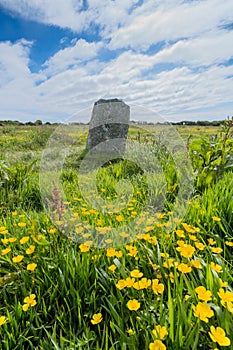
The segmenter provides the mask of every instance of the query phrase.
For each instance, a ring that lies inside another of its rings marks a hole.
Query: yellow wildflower
[[[116,265],[113,264],[107,268],[111,271],[115,271],[116,269]]]
[[[29,238],[29,236],[24,236],[24,237],[20,239],[20,244],[24,244],[28,242]]]
[[[199,302],[196,306],[193,306],[194,314],[195,317],[199,317],[200,319],[201,320],[207,323],[208,322],[208,318],[210,318],[214,316],[214,312],[213,311],[207,303],[203,302]]]
[[[223,287],[222,289],[221,287],[218,293],[218,294],[221,299],[221,303],[224,307],[225,305],[225,303],[233,302],[233,293],[229,291],[224,291]]]
[[[24,302],[25,304],[23,306],[23,311],[27,311],[29,307],[32,307],[36,305],[37,304],[36,299],[35,301],[36,296],[35,294],[31,294],[31,295],[25,298],[24,297]]]
[[[230,344],[230,340],[227,336],[226,338],[225,332],[221,327],[217,327],[211,326],[210,329],[209,335],[213,342],[217,343],[221,346],[229,346]]]
[[[133,270],[130,272],[131,277],[137,278],[141,278],[143,275],[144,274],[137,269]]]
[[[199,242],[195,242],[195,244],[196,248],[200,250],[204,250],[205,249],[205,245],[204,244]]]
[[[27,270],[32,271],[34,271],[37,266],[37,264],[35,263],[31,263],[27,265]]]
[[[25,227],[26,225],[26,223],[24,222],[19,222],[18,225],[20,227]]]
[[[23,255],[19,255],[14,257],[13,257],[12,261],[15,263],[17,263],[21,262],[24,258],[24,256]]]
[[[100,323],[103,319],[102,314],[100,313],[96,313],[98,314],[94,314],[92,317],[91,323],[94,325],[96,325]]]
[[[202,269],[202,265],[200,261],[198,260],[191,260],[189,263],[189,265],[198,269]]]
[[[123,216],[119,215],[116,217],[116,219],[118,222],[122,222],[124,220]]]
[[[221,287],[227,287],[228,283],[224,281],[220,278],[218,279],[219,281],[219,283]]]
[[[195,249],[194,247],[188,244],[184,244],[183,246],[180,246],[175,249],[180,252],[180,253],[183,257],[188,258],[192,257],[193,253],[194,253]]]
[[[190,233],[195,233],[199,231],[199,228],[194,227],[189,225],[185,223],[182,223],[182,225],[187,232]]]
[[[128,277],[125,279],[126,287],[128,287],[129,288],[133,286],[135,281],[135,278],[132,278]]]
[[[28,249],[26,249],[26,254],[29,255],[34,253],[35,247],[34,245],[30,245]]]
[[[120,290],[125,289],[123,288],[127,287],[127,284],[125,280],[122,279],[118,281],[116,285],[116,287]]]
[[[217,221],[217,222],[221,221],[221,218],[214,216],[212,217],[213,221]]]
[[[166,346],[163,344],[161,340],[156,339],[154,342],[149,344],[149,350],[166,350]]]
[[[190,273],[192,270],[192,268],[186,264],[182,263],[177,266],[179,267],[177,267],[180,272],[185,273]]]
[[[7,319],[5,316],[0,316],[0,326],[4,325],[6,323]]]
[[[129,329],[127,329],[126,332],[131,336],[135,334],[135,331],[131,328]]]
[[[216,243],[216,241],[211,238],[210,239],[209,237],[208,242],[210,245],[215,245]]]
[[[10,237],[9,240],[10,243],[12,243],[18,240],[14,237]]]
[[[139,281],[134,283],[133,286],[135,289],[139,290],[143,289],[147,289],[151,284],[151,280],[146,278],[143,278]]]
[[[5,248],[7,249],[3,249],[1,252],[2,255],[7,255],[11,250],[11,248]]]
[[[178,230],[175,230],[176,235],[181,238],[184,238],[185,237],[184,230],[176,229]]]
[[[164,286],[161,282],[160,284],[158,279],[153,279],[152,282],[152,289],[153,291],[156,295],[161,294],[164,292]]]
[[[211,252],[218,254],[222,252],[224,250],[222,248],[218,247],[211,247],[209,248],[213,251]]]
[[[81,252],[83,252],[84,253],[89,251],[90,249],[90,245],[82,244],[80,244],[79,248]]]
[[[130,299],[127,303],[127,306],[129,310],[133,311],[137,311],[140,307],[140,303],[135,299],[131,300]]]
[[[203,286],[198,286],[200,287],[195,288],[196,293],[198,294],[198,298],[201,300],[205,301],[206,302],[210,300],[211,300],[212,294],[212,292],[208,290]]]
[[[216,264],[213,262],[210,263],[210,268],[215,271],[219,273],[222,272],[222,267],[220,265]]]
[[[153,331],[152,329],[152,333],[155,337],[161,339],[159,340],[163,340],[166,336],[168,334],[167,330],[165,326],[157,325]]]

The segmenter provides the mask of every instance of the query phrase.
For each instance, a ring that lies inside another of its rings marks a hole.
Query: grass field
[[[138,143],[141,150],[146,146],[159,161],[158,171],[153,173],[143,171],[136,163],[140,157],[135,147],[135,161],[120,160],[105,163],[96,173],[96,188],[91,187],[91,174],[81,175],[80,168],[88,130],[87,126],[58,127],[53,125],[29,126],[0,126],[0,322],[1,348],[6,350],[21,349],[38,349],[142,350],[233,349],[233,263],[232,258],[233,236],[233,142],[231,121],[226,121],[225,127],[201,127],[181,126],[174,129],[183,144],[191,163],[193,183],[189,190],[189,198],[183,195],[181,203],[176,201],[182,188],[182,169],[177,169],[177,165],[158,134],[154,140],[156,129],[130,128],[129,139]],[[70,154],[65,154],[58,179],[53,167],[57,163],[56,151],[46,179],[41,169],[41,163],[48,145],[47,141],[55,131],[56,145],[70,145]],[[46,180],[47,201],[43,201],[41,185]],[[143,163],[148,169],[154,161],[146,155]],[[83,182],[84,190],[79,187],[80,178]]]

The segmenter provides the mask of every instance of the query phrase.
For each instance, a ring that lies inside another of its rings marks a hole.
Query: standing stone
[[[89,130],[88,137],[86,145],[87,150],[95,151],[92,149],[97,146],[97,152],[110,153],[120,153],[124,152],[126,140],[128,132],[130,116],[130,107],[121,100],[117,99],[101,99],[94,103],[91,120],[89,126]]]

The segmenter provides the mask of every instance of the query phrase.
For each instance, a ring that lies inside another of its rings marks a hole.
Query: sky
[[[159,114],[165,121],[198,120],[220,120],[233,116],[233,0],[227,0],[4,0],[0,0],[0,120],[34,121],[38,119],[43,121],[62,122],[76,115],[80,122],[87,122],[90,116],[82,111],[89,110],[98,99],[119,98],[131,106],[139,106],[152,112],[148,121],[153,121],[153,114]]]

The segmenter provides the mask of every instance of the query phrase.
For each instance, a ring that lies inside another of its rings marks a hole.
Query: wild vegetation
[[[135,125],[130,128],[129,138],[136,140],[141,145],[148,144],[153,148],[162,168],[162,174],[148,180],[145,173],[134,161],[120,160],[105,163],[97,173],[97,188],[90,196],[94,202],[103,199],[107,208],[97,209],[90,205],[78,186],[80,163],[86,153],[77,158],[76,147],[84,147],[87,134],[87,126],[73,126],[72,131],[65,131],[62,138],[72,143],[73,153],[66,157],[61,174],[61,180],[66,198],[65,202],[57,183],[51,178],[50,197],[44,203],[39,180],[41,156],[48,140],[57,125],[0,125],[0,322],[1,348],[6,350],[37,349],[73,349],[107,350],[126,349],[174,350],[217,349],[233,349],[233,263],[232,258],[233,236],[233,152],[232,121],[228,120],[221,125],[203,129],[199,126],[177,126],[191,160],[194,180],[191,196],[185,200],[186,209],[183,218],[178,217],[173,211],[175,200],[179,192],[179,185],[174,161],[162,144],[154,143],[150,136],[139,131]],[[131,182],[133,190],[131,197],[118,191],[117,184],[125,181]],[[117,245],[112,234],[113,228],[121,239]],[[113,204],[119,195],[122,209]],[[86,176],[86,188],[91,184]]]

